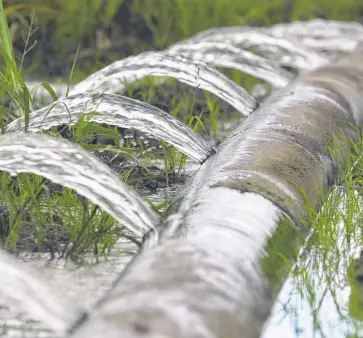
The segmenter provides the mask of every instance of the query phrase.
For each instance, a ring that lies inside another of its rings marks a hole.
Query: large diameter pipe
[[[327,148],[334,138],[339,142],[339,136],[354,139],[358,136],[355,127],[360,127],[363,119],[363,70],[359,63],[361,59],[354,54],[333,64],[303,75],[286,87],[273,95],[222,143],[216,155],[209,159],[171,205],[167,225],[161,241],[157,247],[142,251],[91,315],[80,322],[72,333],[72,337],[83,338],[89,337],[216,338],[255,338],[259,336],[283,281],[289,270],[285,263],[286,259],[293,261],[306,229],[301,224],[306,216],[305,203],[307,197],[313,207],[319,207],[321,193],[334,182],[338,162],[343,162],[349,149],[343,150],[339,159],[332,158]]]

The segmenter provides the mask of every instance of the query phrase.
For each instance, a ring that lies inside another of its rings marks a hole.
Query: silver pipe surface
[[[355,140],[363,119],[363,70],[359,63],[363,55],[358,51],[331,65],[326,66],[301,76],[285,88],[275,93],[222,143],[215,156],[206,161],[186,187],[172,203],[168,211],[169,215],[161,241],[156,247],[143,249],[115,284],[113,288],[93,312],[76,326],[70,336],[77,338],[93,337],[212,338],[254,338],[259,336],[278,292],[289,271],[283,263],[281,255],[293,261],[307,229],[302,225],[306,215],[306,197],[314,208],[319,208],[322,193],[332,184],[336,176],[338,162],[343,163],[349,151],[348,146],[337,160],[332,157],[327,148],[334,139],[340,143],[339,135]]]

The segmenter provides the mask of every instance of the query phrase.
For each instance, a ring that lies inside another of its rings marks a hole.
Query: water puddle
[[[20,297],[27,295],[37,295],[41,298],[40,313],[35,312],[33,308],[28,308],[37,298],[33,296],[20,300],[28,307],[21,309],[18,304],[13,304],[7,300],[4,306],[0,310],[0,324],[3,328],[2,337],[19,337],[33,338],[37,337],[60,338],[65,336],[65,331],[83,311],[91,311],[95,305],[112,286],[113,282],[126,266],[137,250],[135,244],[121,239],[113,248],[108,258],[100,258],[96,261],[91,256],[88,264],[83,267],[66,260],[49,260],[49,254],[39,253],[22,253],[18,256],[16,273],[23,273],[24,268],[31,271],[31,275],[37,280],[38,284],[33,285],[28,275],[24,284],[25,290],[21,287],[12,290],[11,295],[15,293]],[[18,285],[19,278],[16,278],[10,285]],[[58,310],[59,306],[64,303],[64,307]],[[44,292],[45,284],[47,292]],[[54,299],[58,300],[54,304]]]
[[[147,52],[118,61],[102,69],[70,89],[71,95],[30,114],[28,130],[37,133],[55,126],[76,124],[84,113],[89,113],[89,121],[137,130],[151,137],[163,140],[194,160],[187,168],[187,177],[198,170],[200,164],[213,154],[213,150],[201,136],[166,112],[143,102],[106,92],[124,92],[130,83],[148,76],[171,77],[190,86],[210,92],[244,115],[251,114],[257,105],[256,99],[243,88],[212,67],[217,66],[239,70],[270,83],[276,88],[285,86],[294,76],[287,68],[304,71],[324,65],[341,50],[350,51],[362,40],[363,25],[315,20],[277,25],[270,28],[232,27],[211,29],[174,45],[164,52]],[[350,338],[362,336],[363,300],[363,273],[359,275],[359,258],[362,242],[360,206],[351,217],[356,218],[354,229],[346,229],[348,211],[342,198],[339,204],[339,217],[332,217],[331,233],[314,224],[317,231],[311,235],[292,273],[285,282],[262,337],[311,338],[319,337]],[[2,280],[0,286],[0,337],[64,337],[68,328],[86,311],[90,312],[111,288],[114,282],[138,250],[137,242],[120,238],[107,257],[86,257],[82,266],[65,260],[49,260],[49,254],[23,252],[19,254],[16,264],[4,254],[0,254],[0,272]],[[139,240],[147,233],[153,233],[153,245],[157,245],[160,216],[145,202],[146,198],[160,205],[172,198],[181,187],[177,184],[168,184],[162,189],[157,188],[141,197],[119,179],[118,175],[82,148],[62,139],[57,139],[41,134],[21,133],[25,126],[25,119],[19,118],[7,126],[7,135],[0,136],[0,169],[15,175],[25,172],[31,172],[73,189],[109,213],[135,239]],[[200,187],[196,186],[188,192],[193,195]],[[205,215],[204,219],[213,221],[213,215]],[[233,200],[223,201],[219,202],[233,204]],[[191,207],[185,202],[184,209]]]
[[[320,338],[331,337],[338,338],[363,337],[363,305],[362,301],[363,290],[361,277],[362,265],[361,251],[363,247],[361,221],[361,211],[355,214],[357,227],[348,229],[344,220],[350,212],[347,208],[344,198],[338,207],[341,220],[335,220],[335,224],[330,224],[333,231],[323,239],[312,236],[295,268],[294,272],[287,278],[276,302],[270,319],[266,324],[262,338],[282,337],[301,338]],[[359,208],[362,208],[362,199],[359,195]]]

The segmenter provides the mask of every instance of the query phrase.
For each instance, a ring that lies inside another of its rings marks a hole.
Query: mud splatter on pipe
[[[281,285],[289,270],[282,263],[281,254],[293,261],[305,229],[300,221],[305,217],[305,200],[300,187],[316,209],[320,206],[319,194],[334,182],[338,161],[344,162],[344,151],[337,161],[331,157],[327,147],[340,134],[353,139],[357,136],[354,127],[361,127],[363,120],[363,67],[361,63],[363,53],[357,51],[335,63],[305,74],[272,96],[239,127],[218,149],[217,155],[206,161],[195,176],[172,203],[161,243],[153,248],[146,247],[134,260],[96,309],[73,330],[71,336],[77,338],[89,337],[208,338],[254,338],[259,336]]]

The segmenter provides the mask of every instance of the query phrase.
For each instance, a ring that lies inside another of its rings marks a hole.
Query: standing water
[[[147,76],[173,77],[179,81],[212,93],[244,115],[250,114],[257,106],[256,100],[241,87],[207,64],[240,70],[269,82],[275,88],[285,86],[294,76],[283,68],[287,66],[296,70],[308,70],[325,64],[340,49],[339,42],[345,40],[344,50],[352,50],[360,42],[363,29],[361,25],[314,20],[274,26],[268,29],[245,27],[220,28],[207,31],[172,46],[166,52],[148,52],[118,61],[93,74],[70,90],[71,96],[31,113],[28,127],[29,132],[38,132],[59,125],[76,123],[83,113],[89,113],[89,121],[139,130],[153,137],[166,141],[195,161],[202,163],[214,152],[201,137],[185,125],[164,112],[147,104],[118,95],[99,92],[107,91],[122,92],[129,83]],[[109,289],[138,249],[132,243],[125,244],[121,238],[108,259],[101,259],[98,264],[80,267],[64,262],[47,262],[46,255],[26,253],[20,254],[17,265],[4,255],[0,255],[0,267],[2,278],[0,293],[4,309],[0,313],[4,325],[3,336],[14,337],[50,337],[67,336],[66,332],[85,311],[92,312],[97,303]],[[138,239],[148,234],[153,238],[152,245],[158,245],[160,218],[146,202],[120,180],[118,176],[93,156],[70,142],[42,135],[22,134],[26,120],[19,118],[6,127],[8,134],[0,136],[0,169],[14,175],[24,172],[35,173],[74,190],[105,210]],[[343,220],[336,229],[341,249],[340,256],[335,258],[336,276],[324,276],[324,268],[312,262],[321,252],[301,253],[301,260],[296,264],[306,264],[302,281],[291,274],[281,291],[271,318],[265,327],[263,337],[347,337],[360,329],[358,320],[348,311],[351,290],[346,281],[347,266],[341,263],[340,258],[346,263],[351,256],[356,256],[360,245],[349,243],[349,250],[345,248]],[[247,49],[255,46],[257,55]],[[196,186],[188,192],[198,191]],[[214,220],[212,214],[205,219]],[[198,174],[209,175],[201,170]],[[29,272],[23,272],[25,266]]]

